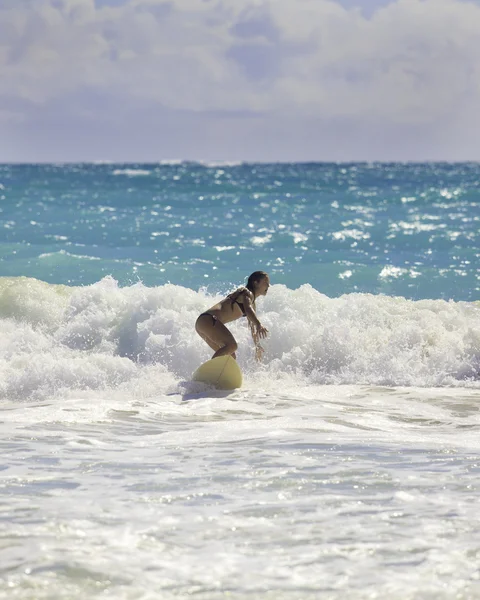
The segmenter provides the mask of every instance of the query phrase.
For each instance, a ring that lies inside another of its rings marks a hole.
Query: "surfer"
[[[195,326],[196,331],[215,352],[212,358],[227,355],[231,355],[236,358],[237,343],[233,335],[225,325],[242,317],[247,318],[251,331],[256,350],[255,355],[257,360],[261,361],[264,351],[258,340],[266,338],[268,331],[260,322],[255,313],[255,301],[258,296],[266,296],[270,283],[268,274],[262,271],[256,271],[249,276],[246,286],[242,286],[200,315],[197,319]]]

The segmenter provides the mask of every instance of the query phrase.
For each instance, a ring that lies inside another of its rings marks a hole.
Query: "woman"
[[[195,326],[197,332],[215,352],[212,358],[225,355],[231,355],[236,359],[237,342],[225,325],[244,316],[248,319],[256,349],[256,360],[261,360],[264,351],[258,340],[267,337],[268,330],[262,326],[255,313],[255,301],[258,296],[266,296],[270,283],[268,274],[262,271],[256,271],[250,275],[246,287],[241,287],[198,317]]]

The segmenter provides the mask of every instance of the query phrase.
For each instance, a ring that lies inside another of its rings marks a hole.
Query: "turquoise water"
[[[110,274],[123,286],[140,280],[149,286],[169,282],[195,289],[205,286],[218,292],[236,284],[256,268],[269,271],[273,281],[294,288],[306,283],[330,297],[353,292],[379,293],[417,299],[477,300],[480,288],[478,231],[480,222],[480,164],[246,164],[213,166],[188,163],[158,165],[0,165],[1,202],[0,275],[34,277],[47,282],[74,285],[91,284]]]

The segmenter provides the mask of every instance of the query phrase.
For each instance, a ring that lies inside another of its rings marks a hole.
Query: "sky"
[[[239,161],[480,161],[480,0],[0,0],[0,162],[69,162],[84,161],[155,162],[164,160]]]

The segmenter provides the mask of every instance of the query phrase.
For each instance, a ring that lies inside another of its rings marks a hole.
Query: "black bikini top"
[[[243,303],[238,302],[237,300],[233,300],[232,305],[236,303],[240,308],[243,314],[243,316],[246,316],[245,309]]]
[[[232,309],[234,304],[237,304],[240,308],[244,317],[246,316],[245,308],[243,303],[238,301],[237,298],[247,290],[246,288],[242,288],[237,292],[235,292],[229,295],[229,298],[231,298]]]

